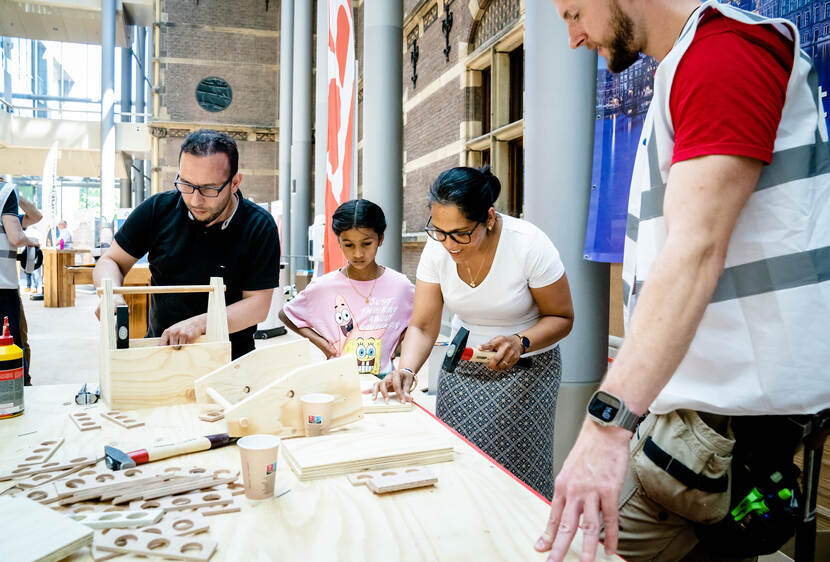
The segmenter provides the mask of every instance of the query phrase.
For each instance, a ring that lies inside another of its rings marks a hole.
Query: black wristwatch
[[[607,392],[598,389],[592,396],[587,407],[587,412],[590,418],[595,422],[603,426],[616,426],[633,432],[636,428],[640,420],[640,416],[628,409],[622,399]]]
[[[522,354],[526,353],[529,349],[531,345],[530,339],[521,334],[517,333],[513,334],[519,338],[521,346],[522,346]]]

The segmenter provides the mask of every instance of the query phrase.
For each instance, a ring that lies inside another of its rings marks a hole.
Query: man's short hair
[[[234,140],[224,133],[208,129],[200,129],[188,135],[180,147],[179,161],[182,153],[186,153],[197,156],[207,156],[218,153],[225,153],[229,161],[230,173],[229,177],[236,175],[238,168],[238,149]]]

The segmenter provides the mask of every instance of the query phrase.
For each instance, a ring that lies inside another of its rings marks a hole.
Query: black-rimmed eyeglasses
[[[458,231],[448,232],[438,229],[431,225],[431,217],[429,217],[425,225],[424,230],[429,237],[439,242],[444,242],[448,236],[450,238],[455,242],[459,244],[470,244],[472,234],[481,223],[477,222],[471,230],[466,232]]]
[[[232,179],[234,175],[231,175],[221,186],[217,187],[199,186],[188,183],[179,179],[179,175],[177,174],[174,185],[179,192],[183,194],[191,194],[195,191],[199,192],[201,196],[208,198],[216,198],[219,194],[228,184]]]

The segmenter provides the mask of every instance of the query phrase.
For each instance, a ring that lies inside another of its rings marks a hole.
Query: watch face
[[[588,410],[591,415],[605,422],[610,422],[615,419],[619,411],[619,405],[616,400],[604,393],[598,393],[588,405]]]

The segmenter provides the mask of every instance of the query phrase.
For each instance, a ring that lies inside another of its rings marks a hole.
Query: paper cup
[[[262,434],[244,436],[237,441],[237,446],[240,452],[244,487],[246,497],[255,500],[271,498],[274,493],[277,460],[280,438],[272,435]]]
[[[333,404],[335,397],[329,394],[317,393],[301,395],[302,411],[306,436],[313,436],[324,435],[328,433],[330,428]]]

